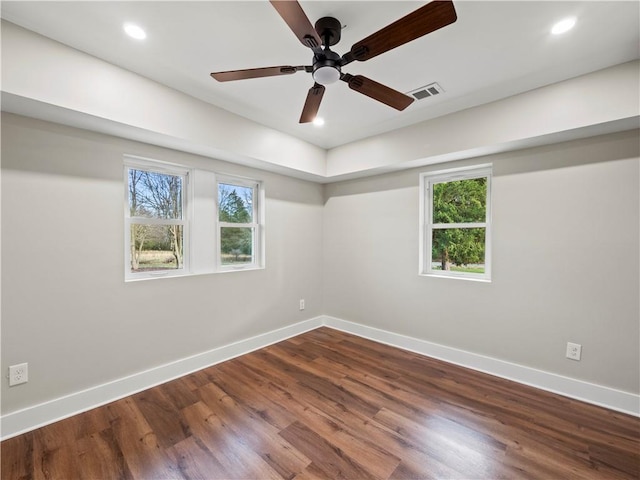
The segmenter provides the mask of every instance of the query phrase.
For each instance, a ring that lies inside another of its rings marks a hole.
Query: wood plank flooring
[[[324,327],[3,442],[1,446],[2,479],[212,479],[467,479],[640,479],[640,419],[632,417],[400,350]]]

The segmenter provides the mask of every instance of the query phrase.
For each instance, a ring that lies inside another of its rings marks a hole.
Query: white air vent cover
[[[438,95],[444,93],[443,88],[439,84],[434,82],[430,84],[411,91],[406,94],[413,96],[415,99],[420,100]]]

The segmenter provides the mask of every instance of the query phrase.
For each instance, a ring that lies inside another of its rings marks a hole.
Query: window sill
[[[447,275],[431,273],[419,273],[419,276],[424,277],[447,279],[462,280],[483,283],[492,283],[492,278],[475,278],[467,276],[451,274]]]
[[[192,275],[190,272],[184,271],[177,273],[172,272],[168,271],[159,271],[161,272],[151,273],[130,274],[125,277],[125,283],[142,281],[149,280],[154,280],[170,278],[174,278],[188,276]]]
[[[227,266],[221,267],[213,273],[228,273],[246,271],[264,270],[265,268],[264,266],[252,265],[248,265],[244,266]]]
[[[247,271],[264,270],[265,266],[257,266],[253,265],[251,266],[247,266],[226,268],[222,269],[193,272],[169,273],[147,274],[136,276],[134,275],[125,277],[125,283],[137,282],[151,280],[156,280],[169,278],[188,277],[206,275]]]

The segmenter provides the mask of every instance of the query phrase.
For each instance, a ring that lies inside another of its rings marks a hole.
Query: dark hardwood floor
[[[1,453],[2,479],[298,479],[427,479],[432,478],[507,479],[638,479],[640,475],[640,419],[399,350],[324,327],[76,416],[2,442]]]

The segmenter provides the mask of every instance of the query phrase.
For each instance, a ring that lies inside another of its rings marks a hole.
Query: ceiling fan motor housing
[[[313,59],[312,76],[316,82],[322,85],[330,84],[335,82],[340,78],[341,72],[341,56],[331,50],[325,49],[320,53],[316,53]]]

